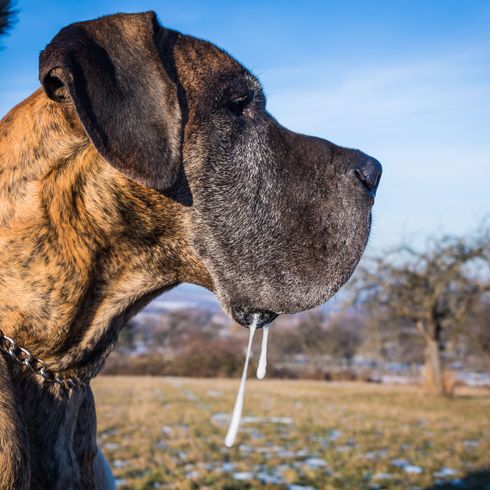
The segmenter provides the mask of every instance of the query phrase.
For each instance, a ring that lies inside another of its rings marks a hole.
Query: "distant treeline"
[[[424,342],[408,321],[388,319],[380,308],[377,315],[351,307],[339,312],[312,311],[297,315],[280,317],[273,323],[270,336],[268,377],[297,379],[301,378],[335,380],[357,380],[378,381],[382,375],[417,376],[424,361]],[[108,358],[104,374],[159,375],[197,377],[239,377],[241,373],[247,334],[246,330],[226,318],[225,314],[196,309],[170,311],[160,315],[134,319],[122,332],[115,352]],[[480,371],[488,371],[490,366],[490,301],[482,300],[468,313],[466,327],[448,331],[443,355],[447,365],[456,370],[463,368]],[[260,347],[257,339],[256,350]]]

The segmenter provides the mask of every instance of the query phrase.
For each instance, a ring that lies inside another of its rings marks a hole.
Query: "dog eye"
[[[241,115],[243,112],[252,101],[255,95],[251,92],[237,97],[230,98],[227,103],[227,108],[232,112],[237,115]]]

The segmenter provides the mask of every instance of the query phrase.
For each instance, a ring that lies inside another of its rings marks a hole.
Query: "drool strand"
[[[267,345],[268,341],[269,325],[264,325],[263,329],[263,333],[261,347],[261,352],[256,375],[258,379],[262,379],[266,376],[267,358]]]
[[[225,445],[232,448],[239,428],[243,406],[245,386],[247,374],[253,339],[259,318],[259,314],[254,314],[253,321],[249,328],[249,338],[245,361],[240,384],[236,399],[230,424],[225,440]]]

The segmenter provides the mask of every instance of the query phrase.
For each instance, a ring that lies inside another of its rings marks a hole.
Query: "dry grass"
[[[159,488],[198,489],[275,489],[296,488],[294,484],[316,489],[409,488],[427,488],[446,481],[463,488],[488,488],[490,471],[490,392],[465,390],[449,400],[424,396],[416,387],[391,387],[363,384],[338,384],[309,381],[250,381],[247,387],[244,415],[253,417],[242,425],[236,446],[230,450],[224,447],[223,441],[239,380],[124,377],[99,377],[94,383],[98,411],[99,441],[114,470],[120,488],[141,489]]]

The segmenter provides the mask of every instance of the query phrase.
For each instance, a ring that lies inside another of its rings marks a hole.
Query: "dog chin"
[[[247,328],[249,328],[254,319],[254,315],[259,315],[256,324],[257,328],[261,328],[265,325],[270,324],[278,315],[278,313],[266,309],[255,307],[247,307],[234,303],[230,301],[227,294],[219,290],[215,292],[222,307],[226,314],[239,324]]]
[[[265,325],[270,324],[279,315],[273,311],[264,310],[244,309],[238,308],[231,308],[231,315],[236,322],[245,327],[249,328],[253,321],[256,315],[258,315],[256,322],[257,328],[261,328]]]

